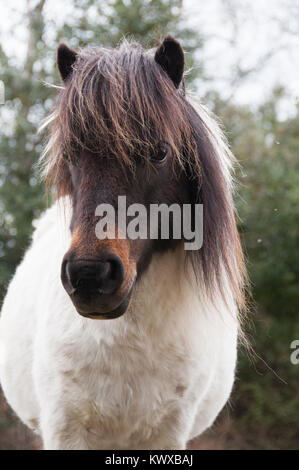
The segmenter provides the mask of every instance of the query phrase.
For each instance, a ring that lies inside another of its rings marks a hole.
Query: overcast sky
[[[299,31],[299,0],[230,0],[237,6],[235,19],[227,8],[228,0],[184,0],[184,14],[186,21],[204,34],[207,38],[203,52],[208,73],[213,81],[213,85],[226,97],[230,97],[239,103],[250,104],[254,106],[265,99],[275,84],[282,84],[289,89],[289,96],[283,105],[282,115],[292,113],[299,96],[299,36],[293,32]],[[26,30],[21,20],[21,14],[26,5],[26,0],[0,0],[0,33],[1,45],[8,54],[15,56],[16,60],[22,60],[26,52]],[[72,14],[71,0],[47,0],[46,14],[57,22],[62,23],[65,17]],[[232,72],[237,64],[246,69],[262,63],[261,70],[248,76],[239,87],[232,89],[231,83]],[[264,63],[262,61],[270,52],[274,55]],[[294,12],[298,14],[297,18]]]

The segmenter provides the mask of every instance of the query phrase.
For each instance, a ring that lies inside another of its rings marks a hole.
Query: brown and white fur
[[[6,398],[21,420],[41,434],[45,449],[185,449],[188,441],[210,426],[229,398],[234,380],[240,312],[243,306],[244,266],[234,215],[231,174],[233,158],[215,121],[201,105],[194,106],[186,95],[182,84],[184,57],[181,45],[168,35],[155,52],[125,42],[117,49],[87,49],[78,54],[61,44],[58,50],[58,65],[64,85],[50,121],[51,137],[43,159],[46,177],[58,190],[58,201],[38,221],[32,243],[9,286],[2,310],[0,325],[0,379]],[[204,204],[204,232],[202,249],[197,252],[185,252],[183,240],[98,240],[95,235],[95,207],[102,202],[114,204],[118,195],[126,195],[129,203]],[[160,159],[162,141],[164,153]]]

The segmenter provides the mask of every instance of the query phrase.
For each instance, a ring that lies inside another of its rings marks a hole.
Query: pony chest
[[[137,431],[145,426],[149,429],[156,427],[165,417],[181,406],[180,403],[185,400],[193,382],[194,370],[194,364],[184,348],[173,344],[168,344],[161,346],[155,345],[150,342],[135,340],[129,337],[125,342],[119,341],[109,341],[104,338],[99,342],[97,352],[89,355],[90,361],[82,362],[80,366],[78,361],[76,368],[68,379],[69,387],[73,394],[75,389],[81,403],[80,409],[84,411],[86,426],[97,430],[97,434],[102,432],[107,436],[115,432],[124,433]]]
[[[116,343],[108,346],[102,343],[96,367],[98,371],[98,397],[108,397],[107,393],[110,389],[109,400],[113,400],[125,409],[150,407],[152,412],[154,408],[176,400],[183,390],[187,389],[191,383],[194,371],[192,358],[184,348],[173,344],[159,345],[144,341],[129,341],[125,343]]]

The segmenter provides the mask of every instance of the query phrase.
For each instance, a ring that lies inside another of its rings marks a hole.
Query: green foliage
[[[256,299],[268,313],[278,318],[293,317],[294,323],[298,319],[299,291],[299,252],[297,248],[299,244],[299,207],[297,203],[299,196],[299,113],[293,117],[281,122],[278,116],[279,104],[284,95],[281,88],[273,91],[273,96],[254,113],[245,108],[236,108],[216,103],[217,109],[225,122],[232,148],[243,168],[238,177],[241,182],[239,189],[239,195],[236,199],[240,217],[240,229],[243,235],[248,255],[248,267]]]
[[[183,0],[108,0],[96,3],[92,0],[73,0],[74,10],[73,18],[68,21],[59,33],[60,40],[66,40],[75,48],[93,45],[116,46],[123,38],[132,39],[140,43],[147,48],[154,47],[168,33],[173,35],[184,43],[184,48],[187,52],[186,57],[186,66],[189,71],[187,79],[190,84],[199,74],[199,62],[195,68],[194,51],[199,50],[203,43],[202,38],[199,33],[190,28],[186,27],[183,20]]]
[[[298,307],[299,303],[299,205],[299,108],[297,115],[284,121],[279,121],[279,104],[284,95],[284,90],[277,88],[269,99],[254,114],[250,109],[230,106],[214,96],[215,109],[225,122],[232,148],[241,163],[242,169],[238,175],[241,184],[236,198],[240,219],[239,225],[247,255],[248,265],[256,311],[253,316],[253,308],[249,315],[254,317],[255,328],[249,332],[254,352],[251,360],[246,354],[242,357],[239,366],[239,379],[235,396],[236,416],[236,423],[243,436],[243,443],[252,448],[297,448],[299,436],[298,413],[299,406],[298,385],[299,366],[292,365],[290,361],[290,344],[295,339],[299,339]]]
[[[6,285],[28,242],[28,238],[32,230],[32,221],[40,212],[44,205],[43,191],[37,177],[33,173],[33,166],[41,149],[41,140],[36,131],[41,119],[44,115],[45,104],[50,94],[49,89],[41,85],[46,76],[44,61],[47,55],[47,50],[36,47],[41,41],[43,26],[43,20],[38,6],[28,14],[30,33],[28,43],[28,51],[25,61],[24,69],[12,64],[12,58],[7,57],[1,48],[0,55],[1,78],[5,85],[5,93],[6,103],[1,107],[0,154],[0,295],[0,300]]]

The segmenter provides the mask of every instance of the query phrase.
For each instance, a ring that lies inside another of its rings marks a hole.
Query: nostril
[[[67,259],[66,259],[64,260],[63,260],[61,268],[61,280],[64,287],[68,294],[71,295],[75,293],[76,289],[73,284],[71,278],[71,276],[69,270],[69,263]]]
[[[116,291],[116,289],[120,286],[124,279],[124,270],[122,262],[116,257],[114,257],[106,260],[103,268],[101,273],[99,274],[98,279],[99,283],[98,287],[100,294],[111,294]]]
[[[109,272],[110,278],[114,281],[119,281],[120,283],[123,281],[124,277],[124,270],[122,262],[118,259],[110,259],[110,260],[106,262],[109,263],[110,267],[109,268]]]
[[[111,271],[112,269],[111,264],[109,261],[105,261],[107,262],[100,263],[100,267],[98,264],[98,268],[96,271],[96,279],[99,283],[100,282],[104,279],[111,277]]]

